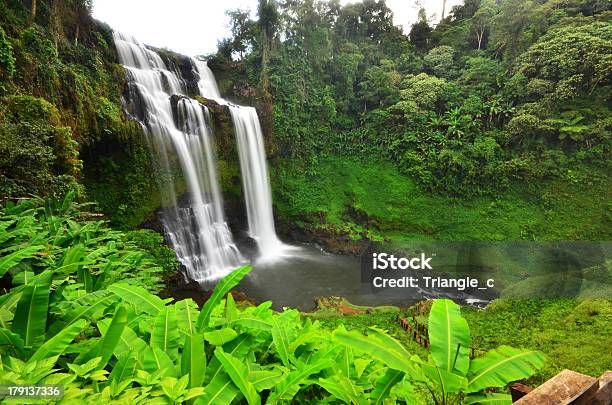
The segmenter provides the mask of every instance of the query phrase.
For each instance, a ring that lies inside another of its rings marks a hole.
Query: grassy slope
[[[343,157],[329,157],[320,159],[315,175],[307,175],[289,162],[277,169],[278,175],[273,177],[276,207],[278,215],[301,226],[307,225],[316,228],[331,228],[350,232],[355,239],[365,235],[374,238],[388,238],[394,240],[419,239],[446,240],[553,240],[610,239],[610,214],[612,195],[609,177],[599,169],[585,167],[571,173],[565,178],[542,184],[517,185],[498,195],[468,199],[456,199],[424,192],[408,178],[399,174],[391,164],[383,162],[360,162]]]
[[[581,301],[569,300],[518,300],[496,301],[485,310],[477,310],[467,307],[463,312],[472,330],[473,341],[479,348],[488,349],[504,344],[540,350],[546,355],[547,360],[544,368],[530,380],[530,384],[538,385],[565,368],[597,377],[612,366],[612,353],[609,349],[609,343],[612,339],[612,300],[591,300]]]

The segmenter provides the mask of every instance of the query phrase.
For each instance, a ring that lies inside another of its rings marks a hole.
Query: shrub
[[[9,39],[6,35],[1,26],[0,28],[0,79],[11,79],[15,72],[15,58],[12,49],[12,45]]]

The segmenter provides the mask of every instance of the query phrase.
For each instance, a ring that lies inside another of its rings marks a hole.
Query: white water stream
[[[171,208],[164,211],[162,218],[166,234],[186,270],[186,279],[208,286],[238,266],[245,263],[234,242],[226,221],[219,184],[211,130],[207,122],[208,110],[194,99],[186,97],[186,81],[179,72],[169,70],[159,54],[130,36],[115,32],[114,37],[120,61],[124,65],[128,87],[127,103],[132,105],[133,115],[145,129],[155,162],[167,175],[157,175],[163,202]],[[255,108],[233,105],[221,97],[213,73],[204,62],[192,59],[193,69],[199,75],[198,88],[201,96],[214,100],[229,107],[235,129],[250,236],[256,241],[259,252],[258,260],[274,260],[290,247],[281,243],[276,234],[273,217],[271,191],[262,131]],[[176,156],[178,159],[188,193],[186,204],[178,201],[174,183],[170,180],[171,162]]]
[[[271,190],[266,158],[263,135],[259,119],[255,108],[237,105],[229,102],[221,97],[214,75],[205,62],[195,60],[195,65],[199,76],[198,87],[200,92],[203,96],[228,106],[230,110],[234,126],[239,155],[242,181],[248,218],[249,234],[257,243],[260,254],[259,261],[272,261],[293,247],[284,244],[278,239],[275,229],[272,206]]]
[[[173,208],[167,211],[162,218],[166,233],[179,259],[186,269],[188,279],[203,284],[214,282],[244,262],[233,240],[225,218],[212,145],[212,135],[206,121],[207,110],[193,99],[182,97],[176,101],[176,108],[173,112],[171,99],[173,95],[184,95],[185,81],[177,72],[169,71],[160,56],[133,38],[116,32],[114,37],[120,60],[125,67],[130,96],[128,101],[138,106],[139,113],[137,117],[148,135],[148,140],[161,167],[168,168],[173,154],[178,157],[189,198],[187,207],[179,207],[173,184],[160,178],[160,191],[166,201],[170,201]]]

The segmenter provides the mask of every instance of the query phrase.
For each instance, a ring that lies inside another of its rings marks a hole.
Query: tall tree
[[[482,2],[481,6],[474,15],[471,20],[471,28],[472,34],[476,41],[477,49],[480,50],[486,46],[485,39],[489,32],[491,24],[496,13],[495,0],[487,0]]]
[[[225,11],[230,20],[230,31],[233,37],[229,43],[231,44],[231,53],[237,52],[240,59],[250,50],[254,43],[256,34],[255,23],[250,18],[250,12],[247,10],[236,9],[236,10]]]
[[[530,0],[507,0],[501,3],[500,10],[493,20],[491,30],[491,44],[495,46],[498,53],[503,55],[505,61],[510,62],[537,40],[548,29],[548,23],[547,18],[552,12],[552,5],[548,2],[543,4],[538,1]]]
[[[279,24],[279,14],[277,4],[275,0],[259,0],[258,10],[259,24],[261,32],[261,55],[262,67],[260,79],[260,89],[264,104],[263,120],[262,124],[267,131],[265,132],[271,133],[272,129],[272,96],[270,90],[270,81],[269,68],[271,45]]]
[[[28,24],[30,24],[34,23],[36,17],[37,11],[37,0],[31,0],[31,11],[28,20]]]
[[[415,47],[419,51],[424,53],[428,50],[429,46],[432,29],[430,25],[424,8],[420,8],[418,15],[418,20],[412,27],[409,34],[410,41]]]

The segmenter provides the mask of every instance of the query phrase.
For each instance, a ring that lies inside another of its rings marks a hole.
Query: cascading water
[[[244,262],[234,243],[226,222],[216,169],[210,132],[206,123],[207,110],[196,101],[184,96],[185,81],[179,74],[169,71],[158,54],[131,37],[115,32],[114,38],[120,60],[126,71],[129,93],[127,102],[135,112],[135,117],[145,129],[150,146],[159,166],[168,172],[173,155],[178,158],[188,192],[188,206],[180,208],[173,183],[160,179],[160,190],[170,208],[161,216],[166,233],[181,262],[185,267],[187,279],[195,281],[204,286],[208,286]],[[175,104],[173,113],[173,95]]]
[[[194,63],[199,76],[198,86],[200,92],[203,96],[229,106],[234,126],[239,154],[242,180],[248,219],[249,231],[250,236],[256,240],[260,253],[259,260],[274,259],[290,247],[282,243],[276,235],[272,207],[271,191],[263,138],[260,122],[255,108],[236,105],[228,102],[222,98],[219,92],[214,75],[205,62],[195,60]]]

